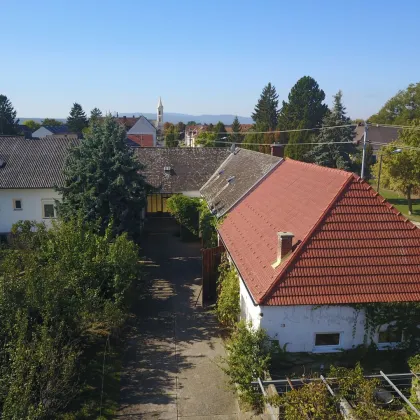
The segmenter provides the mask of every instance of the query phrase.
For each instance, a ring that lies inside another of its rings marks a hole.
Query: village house
[[[42,126],[38,129],[33,132],[32,135],[33,138],[43,138],[47,136],[56,135],[63,135],[72,134],[67,126],[68,125],[61,125],[59,126]]]
[[[63,185],[64,179],[63,170],[69,148],[78,140],[71,137],[60,138],[47,136],[39,139],[26,139],[22,136],[11,137],[7,136],[0,136],[0,234],[9,233],[13,224],[21,220],[29,220],[39,222],[45,222],[48,226],[56,216],[55,200],[60,199],[60,194],[55,191],[54,187]]]
[[[231,177],[240,178],[241,166],[223,171],[223,165],[201,191],[216,215],[225,217],[218,229],[219,238],[239,276],[241,318],[267,330],[269,335],[292,352],[331,352],[352,348],[365,342],[365,312],[354,309],[356,304],[420,301],[420,231],[380,196],[363,180],[351,173],[286,159],[267,167],[238,193],[232,187]],[[396,332],[388,325],[382,325],[374,334],[373,339],[379,348],[393,347],[403,340],[402,331]]]

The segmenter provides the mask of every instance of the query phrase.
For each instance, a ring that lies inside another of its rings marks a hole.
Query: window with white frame
[[[316,333],[315,336],[315,343],[314,348],[317,350],[334,350],[339,348],[340,347],[341,339],[341,333],[339,332],[330,332],[326,333]]]
[[[20,199],[13,199],[13,209],[16,210],[22,210],[22,200]]]
[[[46,219],[51,219],[56,218],[56,212],[54,200],[50,199],[46,199],[42,200],[42,208],[43,218]]]

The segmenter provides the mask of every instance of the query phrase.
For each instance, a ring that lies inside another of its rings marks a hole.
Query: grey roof
[[[73,145],[77,144],[78,141],[73,138],[67,138],[47,137],[40,139],[26,139],[20,136],[12,137],[0,136],[0,159],[3,163],[0,166],[0,189],[29,188],[51,188],[57,185],[62,185],[64,178],[62,171],[64,167],[69,148]]]
[[[62,125],[58,126],[43,126],[54,134],[65,134],[70,133],[70,131],[67,125]]]
[[[143,116],[141,116],[134,125],[127,133],[128,134],[154,134],[156,133],[156,129],[154,125],[146,118]]]
[[[145,167],[144,174],[148,183],[154,187],[159,188],[162,193],[180,193],[184,191],[198,191],[201,187],[228,156],[230,152],[228,148],[155,148],[148,147],[134,149],[134,154]]]
[[[378,143],[386,144],[390,143],[398,138],[399,129],[394,127],[383,127],[372,124],[368,126],[367,140],[372,146],[374,151],[379,150],[382,146]],[[363,144],[364,126],[357,126],[355,132],[355,140],[359,142],[359,144]]]
[[[282,158],[244,149],[236,149],[221,165],[201,189],[200,192],[214,212],[219,218],[229,210],[282,161]]]

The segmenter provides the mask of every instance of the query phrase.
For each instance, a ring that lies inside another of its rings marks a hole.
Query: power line
[[[234,144],[239,147],[248,146],[248,145],[265,146],[274,146],[281,147],[290,146],[311,145],[317,145],[342,144],[355,144],[356,146],[356,142],[352,141],[346,142],[324,142],[314,143],[310,142],[291,144],[269,143],[238,143],[226,141],[222,141],[214,140],[215,143],[222,144],[227,144],[231,145]]]
[[[368,127],[375,127],[373,126],[381,127],[394,128],[407,129],[420,130],[420,126],[411,126],[413,125],[406,126],[400,125],[386,124],[382,124],[370,123],[369,122]]]

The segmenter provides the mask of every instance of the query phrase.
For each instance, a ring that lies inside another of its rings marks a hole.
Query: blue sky
[[[280,100],[286,99],[290,89],[299,78],[305,75],[313,76],[325,92],[329,104],[333,94],[342,89],[344,102],[351,117],[367,117],[378,110],[386,100],[410,83],[420,81],[420,25],[418,21],[420,2],[416,0],[371,0],[367,1],[307,0],[211,0],[99,1],[25,0],[17,2],[0,0],[1,19],[0,30],[1,48],[0,91],[11,99],[20,117],[66,117],[73,102],[80,102],[87,112],[96,106],[104,111],[119,112],[154,112],[160,95],[167,112],[250,115],[263,87],[270,81],[276,86]]]

